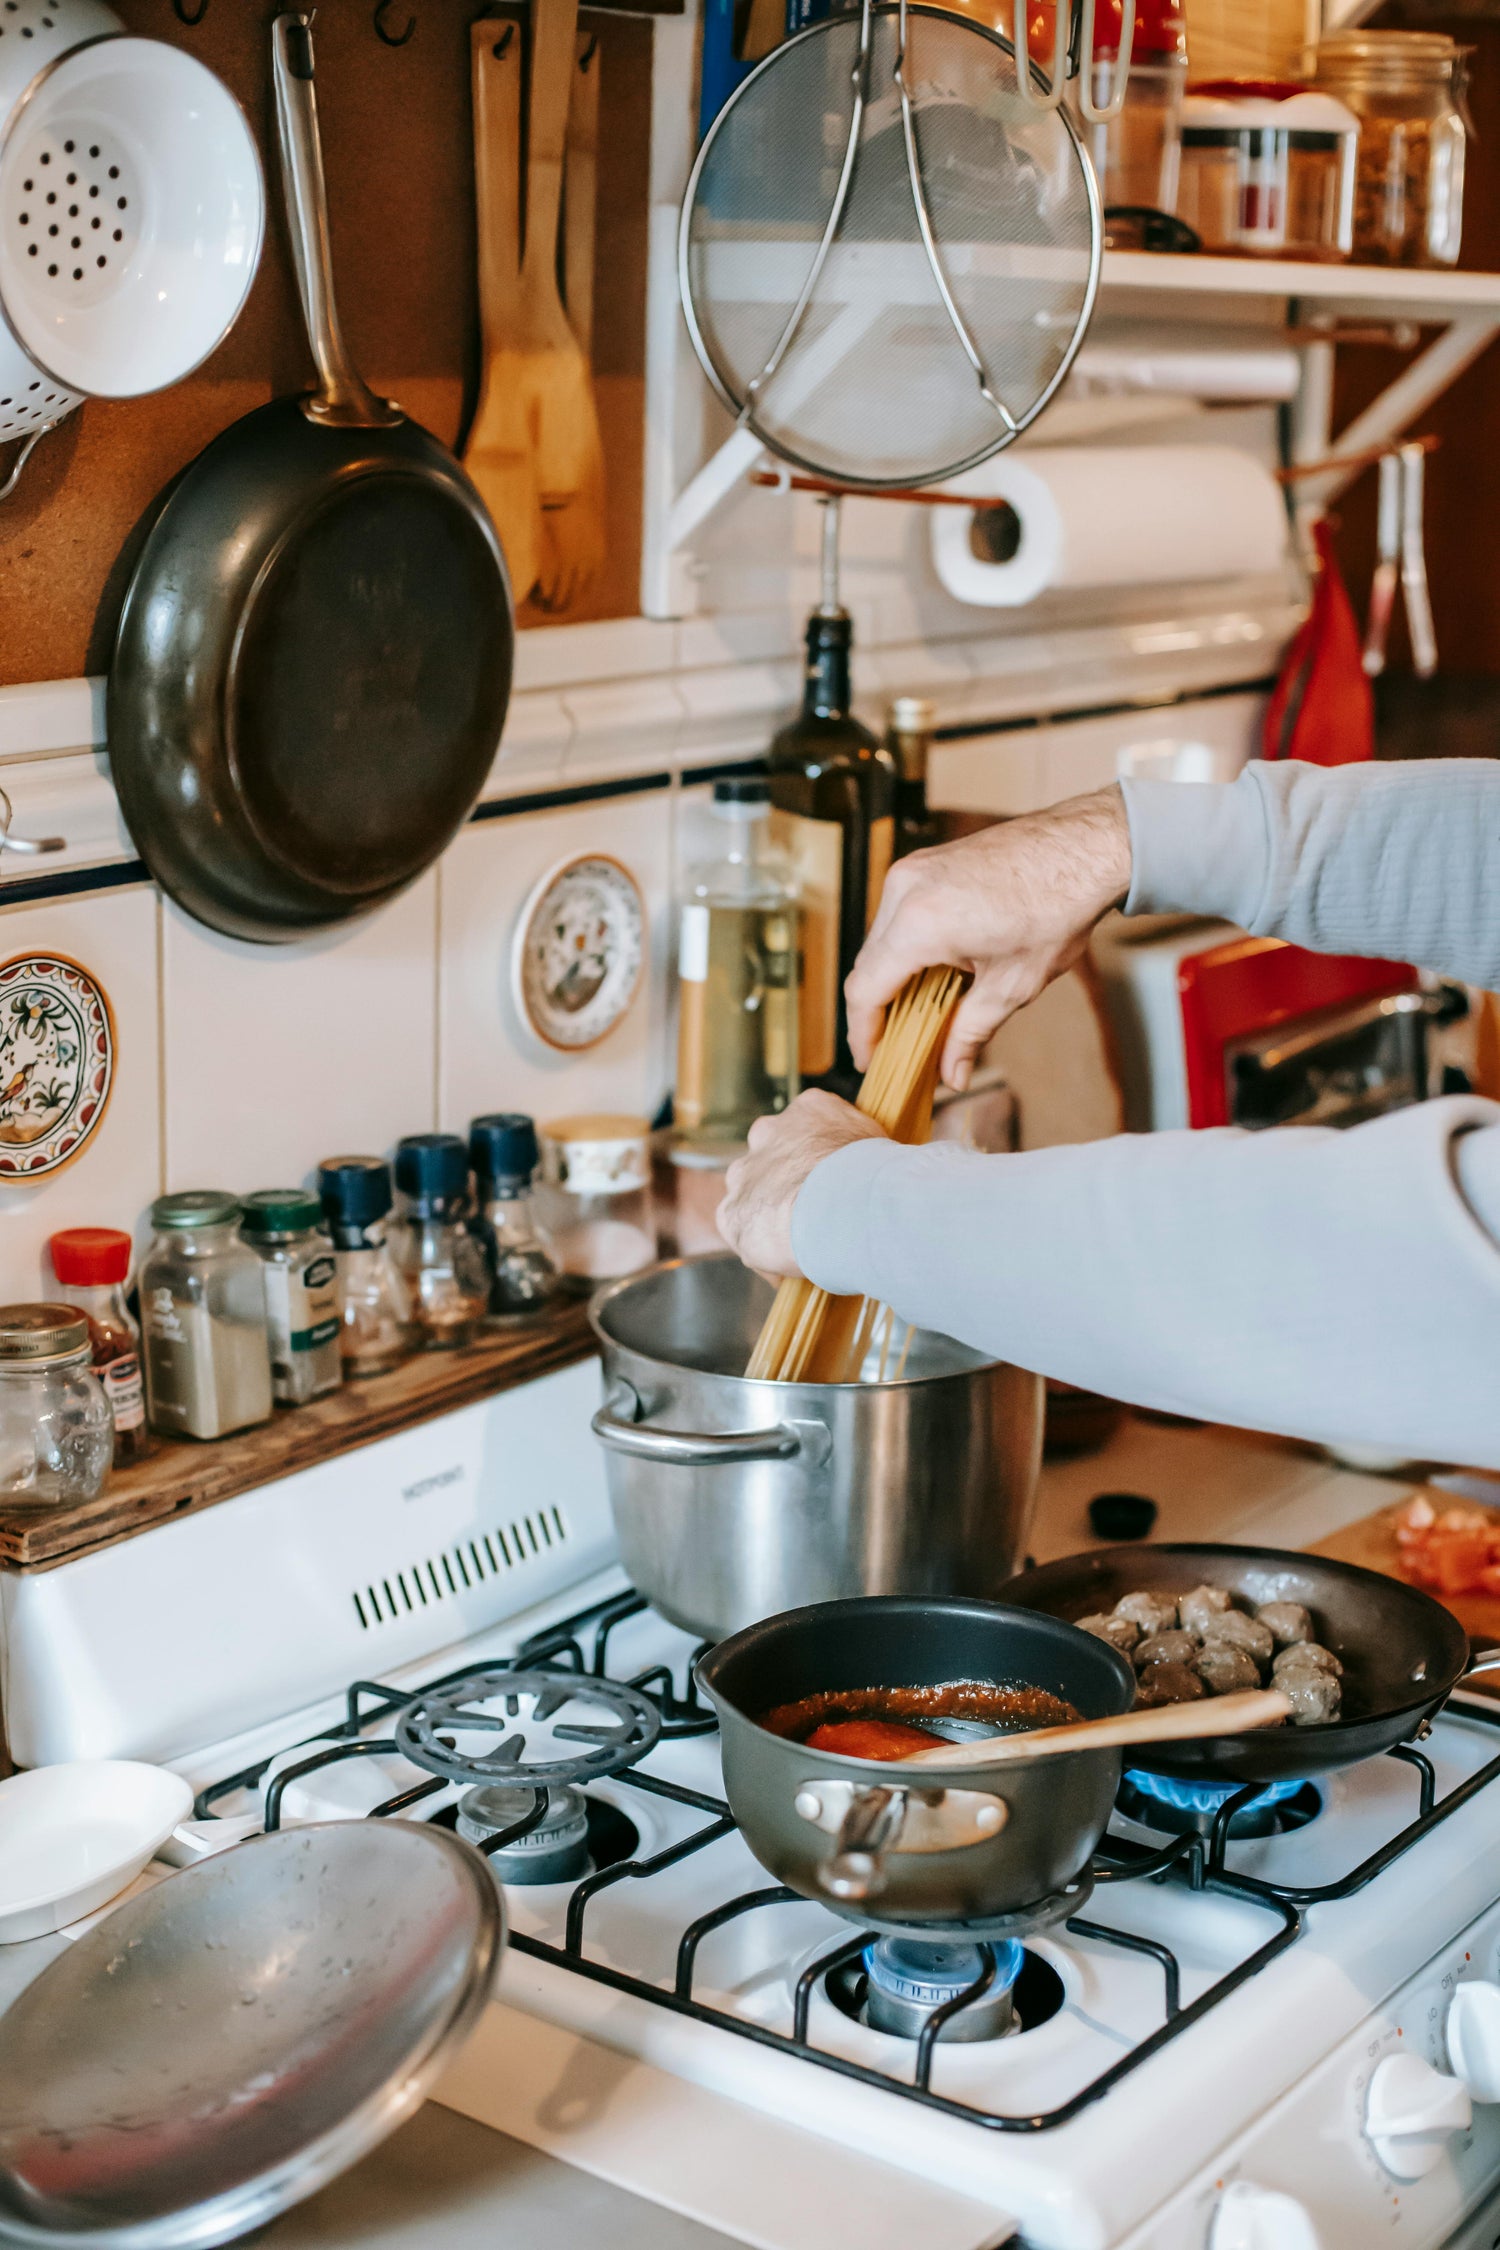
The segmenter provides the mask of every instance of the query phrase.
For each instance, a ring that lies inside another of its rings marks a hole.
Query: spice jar
[[[651,1125],[642,1117],[604,1113],[563,1118],[540,1126],[543,1182],[538,1207],[554,1243],[565,1286],[577,1294],[587,1294],[594,1283],[641,1270],[656,1260],[657,1244],[651,1201]]]
[[[446,1134],[423,1134],[404,1137],[396,1148],[395,1179],[406,1205],[392,1236],[392,1251],[409,1287],[419,1344],[426,1349],[449,1349],[472,1343],[489,1308],[490,1280],[482,1250],[465,1226],[470,1168],[466,1146],[458,1136]]]
[[[1078,116],[1074,95],[1075,122],[1097,173],[1103,205],[1174,212],[1178,193],[1181,107],[1188,70],[1189,52],[1180,0],[1136,0],[1129,68],[1122,107],[1113,119],[1094,124]],[[1123,13],[1122,0],[1098,0],[1093,53],[1092,92],[1100,108],[1110,100],[1117,70]]]
[[[1354,113],[1359,125],[1352,245],[1356,259],[1407,266],[1452,266],[1458,259],[1461,241],[1466,144],[1471,129],[1464,95],[1470,50],[1442,33],[1364,30],[1335,34],[1321,41],[1315,53],[1315,82]]]
[[[1353,113],[1330,94],[1287,83],[1224,80],[1194,87],[1183,103],[1181,173],[1176,215],[1199,234],[1204,251],[1316,260],[1344,259],[1352,249],[1357,126]]]
[[[123,1300],[134,1247],[129,1233],[105,1228],[76,1228],[58,1232],[49,1239],[49,1251],[61,1298],[80,1309],[88,1320],[93,1366],[111,1408],[114,1430],[113,1461],[116,1468],[145,1457],[154,1449],[146,1418],[139,1331]]]
[[[211,1191],[195,1191],[159,1197],[150,1210],[155,1237],[139,1277],[145,1350],[148,1411],[152,1427],[166,1435],[214,1439],[268,1420],[273,1409],[264,1281],[259,1258],[239,1237],[240,1204],[232,1195]]]
[[[394,1203],[389,1169],[383,1160],[368,1156],[342,1156],[325,1160],[319,1167],[319,1194],[336,1255],[338,1299],[341,1319],[340,1354],[345,1378],[362,1378],[390,1370],[416,1348],[409,1292],[391,1254],[384,1223]]]
[[[490,1278],[489,1317],[505,1326],[541,1312],[557,1293],[559,1282],[557,1267],[537,1219],[532,1187],[540,1157],[533,1120],[516,1112],[478,1116],[470,1125],[469,1152],[481,1208],[473,1223],[473,1232],[485,1256]]]
[[[259,1190],[243,1200],[240,1232],[260,1259],[264,1270],[273,1395],[278,1404],[299,1405],[337,1388],[341,1381],[340,1330],[336,1264],[330,1243],[322,1231],[322,1207],[317,1197],[300,1189]]]
[[[113,1453],[114,1427],[108,1400],[90,1365],[92,1350],[88,1320],[75,1306],[63,1303],[28,1303],[0,1307],[0,1508],[50,1508],[95,1497],[104,1486]]]

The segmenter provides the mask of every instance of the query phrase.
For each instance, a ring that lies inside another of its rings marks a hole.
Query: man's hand
[[[1130,835],[1121,792],[1114,786],[1036,814],[1016,818],[950,845],[919,852],[896,863],[886,880],[879,911],[845,986],[851,1048],[860,1069],[866,1069],[889,1003],[912,975],[929,966],[950,965],[966,970],[974,979],[950,1026],[941,1064],[943,1079],[957,1090],[966,1086],[978,1055],[999,1025],[1078,959],[1096,922],[1127,895],[1131,879]]]
[[[800,1095],[782,1114],[757,1118],[748,1135],[750,1153],[737,1159],[727,1170],[725,1195],[717,1214],[720,1235],[748,1266],[774,1279],[798,1274],[791,1241],[792,1209],[804,1181],[822,1158],[859,1139],[885,1137],[874,1122],[832,1094],[810,1090]]]

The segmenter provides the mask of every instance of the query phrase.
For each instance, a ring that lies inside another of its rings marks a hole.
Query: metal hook
[[[49,422],[31,431],[20,446],[8,473],[0,484],[0,501],[7,499],[14,491],[29,458],[37,443],[56,424]]]
[[[595,33],[590,36],[588,45],[578,60],[579,73],[586,73],[590,68],[598,52],[599,46],[599,35]]]
[[[50,837],[39,839],[25,839],[11,836],[10,831],[13,814],[11,801],[4,789],[0,787],[0,854],[7,849],[15,853],[29,856],[46,855],[66,849],[66,840],[61,837]]]
[[[416,28],[415,15],[409,15],[405,28],[397,35],[387,29],[385,20],[394,0],[377,0],[373,18],[373,25],[378,37],[387,45],[393,47],[403,47],[412,37]]]
[[[492,46],[492,57],[498,61],[505,57],[514,39],[517,26],[513,23],[507,23]]]
[[[195,27],[203,22],[208,9],[209,0],[200,0],[195,12],[189,9],[185,0],[173,0],[174,12],[180,22],[189,27]]]

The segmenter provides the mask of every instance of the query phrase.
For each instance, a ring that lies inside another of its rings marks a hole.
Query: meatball
[[[1114,1614],[1134,1622],[1147,1637],[1175,1628],[1178,1621],[1177,1603],[1173,1599],[1147,1591],[1135,1591],[1124,1595],[1116,1602]]]
[[[1179,1599],[1178,1609],[1180,1621],[1184,1628],[1202,1635],[1212,1618],[1226,1612],[1233,1606],[1230,1594],[1222,1588],[1201,1585]]]
[[[1286,1674],[1293,1672],[1321,1673],[1336,1679],[1342,1679],[1344,1667],[1336,1655],[1328,1648],[1314,1641],[1302,1641],[1288,1645],[1277,1653],[1272,1668],[1273,1676],[1279,1683]]]
[[[1260,1672],[1254,1660],[1246,1651],[1223,1639],[1208,1639],[1196,1657],[1196,1669],[1211,1693],[1218,1695],[1256,1689],[1261,1685]]]
[[[1162,1663],[1149,1666],[1140,1677],[1136,1700],[1138,1708],[1151,1708],[1162,1705],[1203,1699],[1209,1693],[1198,1673],[1185,1664]]]
[[[1204,1629],[1204,1641],[1222,1641],[1241,1649],[1259,1665],[1268,1665],[1272,1659],[1275,1643],[1271,1630],[1258,1619],[1233,1608],[1210,1616]]]
[[[1282,1673],[1276,1683],[1292,1704],[1292,1724],[1299,1726],[1328,1723],[1339,1718],[1341,1706],[1341,1687],[1338,1679],[1327,1673],[1293,1667]]]
[[[1139,1672],[1161,1663],[1191,1664],[1197,1652],[1198,1644],[1194,1634],[1178,1630],[1166,1630],[1146,1639],[1135,1650],[1132,1658]]]
[[[1314,1638],[1314,1624],[1309,1611],[1302,1605],[1290,1602],[1272,1602],[1258,1606],[1255,1614],[1259,1621],[1270,1629],[1278,1646],[1312,1642]]]
[[[1123,1654],[1130,1654],[1140,1637],[1140,1628],[1133,1620],[1116,1615],[1095,1614],[1077,1620],[1078,1628],[1107,1642]]]

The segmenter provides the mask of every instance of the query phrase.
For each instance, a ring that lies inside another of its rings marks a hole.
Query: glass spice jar
[[[1359,125],[1353,221],[1353,255],[1358,260],[1405,266],[1452,266],[1460,253],[1466,149],[1471,130],[1465,95],[1468,60],[1473,51],[1440,32],[1358,31],[1333,34],[1319,43],[1314,55],[1315,82],[1354,113]]]
[[[482,1249],[465,1226],[469,1186],[469,1160],[466,1145],[457,1135],[432,1133],[406,1136],[396,1145],[395,1180],[406,1204],[392,1238],[393,1253],[410,1290],[419,1343],[425,1349],[454,1349],[473,1342],[490,1306],[490,1278]]]
[[[1183,102],[1181,172],[1176,215],[1198,233],[1204,252],[1328,261],[1347,258],[1353,246],[1354,190],[1358,123],[1351,111],[1329,93],[1297,85],[1226,80],[1193,87]]]
[[[1097,173],[1104,206],[1175,212],[1179,180],[1182,102],[1188,73],[1189,52],[1180,0],[1136,0],[1124,104],[1113,118],[1096,124],[1081,117],[1077,98],[1078,78],[1070,82],[1070,97],[1078,130]],[[1109,103],[1116,75],[1123,19],[1122,0],[1098,0],[1093,51],[1092,92],[1098,107]]]
[[[279,1405],[298,1405],[336,1389],[342,1381],[337,1269],[331,1243],[322,1230],[322,1205],[316,1196],[300,1188],[256,1191],[243,1200],[240,1232],[264,1267],[273,1395]]]
[[[329,1158],[318,1167],[319,1194],[336,1253],[338,1297],[341,1317],[340,1353],[345,1379],[360,1379],[389,1371],[412,1353],[418,1343],[412,1324],[410,1295],[386,1239],[385,1222],[394,1204],[389,1167],[378,1157],[354,1155]]]
[[[113,1419],[104,1389],[91,1367],[92,1347],[88,1320],[76,1306],[62,1303],[27,1303],[0,1307],[0,1506],[7,1510],[54,1507],[91,1499],[103,1489],[115,1445]]]
[[[147,1424],[139,1330],[126,1305],[124,1291],[134,1249],[128,1232],[107,1228],[73,1228],[52,1235],[48,1248],[61,1299],[81,1309],[89,1324],[93,1366],[110,1405],[114,1429],[113,1464],[118,1468],[145,1457],[156,1448]]]
[[[235,1197],[215,1191],[193,1191],[159,1197],[150,1210],[155,1239],[140,1272],[140,1298],[145,1346],[148,1411],[153,1428],[167,1435],[212,1440],[269,1420],[273,1407],[264,1282],[260,1259],[237,1235],[241,1207]]]
[[[470,1125],[469,1150],[480,1207],[470,1227],[486,1258],[490,1273],[489,1320],[505,1327],[543,1312],[556,1296],[560,1279],[549,1245],[537,1223],[532,1187],[540,1156],[533,1119],[520,1113],[494,1113],[475,1118]]]
[[[657,1257],[657,1236],[651,1196],[651,1127],[646,1118],[605,1113],[574,1116],[541,1124],[542,1188],[538,1198],[540,1215],[552,1238],[566,1290],[587,1295],[595,1283],[644,1269]]]

